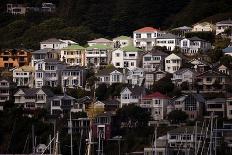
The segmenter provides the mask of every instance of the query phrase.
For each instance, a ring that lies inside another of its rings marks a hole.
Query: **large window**
[[[187,41],[183,41],[183,46],[187,46]]]
[[[141,38],[141,34],[136,34],[136,38]]]
[[[44,95],[37,95],[37,100],[44,100]]]

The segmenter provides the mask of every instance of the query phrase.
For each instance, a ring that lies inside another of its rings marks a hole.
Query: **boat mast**
[[[71,133],[70,137],[70,141],[71,147],[70,146],[71,151],[70,149],[71,152],[71,155],[73,155],[73,143],[72,130],[72,122],[71,109],[70,110],[70,135]]]

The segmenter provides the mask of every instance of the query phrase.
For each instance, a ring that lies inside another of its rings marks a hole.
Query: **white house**
[[[177,47],[180,45],[181,38],[178,36],[174,35],[170,33],[166,33],[168,34],[162,34],[162,35],[157,37],[156,40],[156,46],[167,47],[165,48],[169,51],[172,51]]]
[[[207,22],[203,22],[201,23],[197,23],[193,25],[193,29],[192,30],[193,32],[208,31],[212,32],[216,30],[214,29],[216,29],[214,24]]]
[[[119,68],[107,68],[100,70],[96,73],[96,75],[97,79],[98,77],[97,85],[101,84],[102,83],[106,83],[104,84],[110,85],[114,83],[125,83],[128,70],[127,69]]]
[[[103,45],[107,46],[111,48],[113,48],[114,43],[112,43],[114,42],[108,39],[103,38],[99,38],[97,39],[93,39],[95,40],[88,41],[88,45],[91,46],[98,44],[99,45]]]
[[[197,37],[193,37],[191,38],[186,38],[181,40],[181,42],[180,47],[183,53],[187,55],[194,55],[196,54],[200,51],[204,52],[210,49],[211,49],[211,43],[205,40],[201,39]]]
[[[129,45],[129,46],[124,47],[116,50],[112,52],[112,62],[111,62],[115,67],[120,68],[126,68],[131,69],[135,68],[139,66],[140,56],[142,55],[142,51],[141,50],[137,48],[132,46],[133,45]]]
[[[134,85],[138,85],[141,86],[145,77],[144,69],[142,68],[135,68],[133,69],[128,71],[127,77],[126,80],[127,78],[127,83]]]
[[[95,44],[86,48],[85,59],[86,59],[85,61],[85,65],[87,65],[85,66],[92,65],[96,67],[100,67],[98,66],[109,64],[109,62],[111,58],[111,49],[113,49],[109,47],[109,46],[101,44]]]
[[[23,66],[21,67],[13,70],[13,83],[14,81],[17,85],[18,86],[26,86],[33,87],[34,83],[34,67],[28,66]]]
[[[175,85],[179,86],[184,82],[188,82],[188,84],[192,84],[194,83],[195,75],[196,77],[196,72],[188,68],[183,68],[173,73],[173,76],[172,81]]]
[[[179,27],[172,29],[172,33],[173,33],[181,37],[185,36],[185,33],[187,33],[193,30],[191,29],[193,28],[186,26],[182,26],[180,27]]]
[[[15,104],[19,106],[21,106],[25,109],[36,110],[34,109],[41,108],[49,108],[48,103],[50,102],[50,98],[54,95],[49,89],[41,88],[22,88],[24,89],[20,89],[14,94],[15,100]]]
[[[232,28],[232,20],[230,19],[222,21],[216,23],[216,35],[217,35],[224,32],[226,29],[231,28]]]
[[[226,99],[224,98],[213,98],[215,99],[210,99],[206,101],[206,107],[205,107],[207,115],[210,116],[211,116],[211,115],[213,112],[215,116],[216,114],[216,116],[225,118],[226,116]]]
[[[169,73],[173,73],[178,70],[179,70],[182,64],[182,58],[173,53],[171,54],[165,58],[165,71]]]
[[[146,50],[151,50],[156,44],[156,38],[160,36],[162,33],[158,29],[151,27],[145,27],[134,31],[133,34],[133,43],[135,47],[144,48]]]
[[[40,43],[40,49],[44,49],[48,48],[53,49],[61,49],[68,46],[72,44],[77,44],[77,43],[70,40],[65,40],[53,38],[52,38],[45,40],[41,42]]]
[[[7,13],[9,13],[13,15],[25,15],[27,10],[27,7],[26,6],[22,4],[18,4],[8,3],[7,6]]]
[[[124,105],[135,104],[137,105],[138,104],[141,102],[142,97],[145,93],[145,91],[143,87],[139,86],[130,86],[132,87],[127,87],[123,88],[120,94],[121,95],[120,98],[120,107],[123,107]]]
[[[63,89],[64,90],[66,88],[71,88],[84,87],[86,79],[85,76],[86,76],[86,72],[85,69],[78,66],[67,66],[66,68],[61,70],[61,86]]]
[[[117,37],[113,39],[114,47],[115,48],[122,48],[133,44],[133,39],[131,37],[125,36],[121,36]]]
[[[169,97],[160,93],[161,92],[154,92],[154,93],[147,95],[143,96],[142,99],[140,106],[141,107],[147,109],[151,112],[151,115],[154,120],[162,120],[166,118],[167,112],[167,106],[169,101]]]
[[[14,90],[15,86],[11,79],[4,77],[0,77],[0,111],[3,110],[3,107],[7,100],[8,102],[11,98],[12,99],[13,94],[12,96],[12,94]]]

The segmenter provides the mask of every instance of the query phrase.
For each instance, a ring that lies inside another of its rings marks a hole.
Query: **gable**
[[[110,75],[113,74],[122,74],[122,73],[116,70],[114,70],[114,71],[110,73]]]
[[[123,89],[120,94],[131,94],[132,93],[127,87]]]
[[[16,96],[24,96],[25,94],[22,89],[20,89],[13,95]]]
[[[35,94],[40,95],[44,95],[45,94],[46,95],[44,91],[41,89]]]

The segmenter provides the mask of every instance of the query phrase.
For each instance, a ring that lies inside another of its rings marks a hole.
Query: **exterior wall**
[[[198,24],[194,26],[192,30],[193,32],[204,31],[212,31],[210,32],[215,31],[215,29],[213,25],[209,24],[208,24],[204,26],[203,26],[199,24]]]
[[[86,55],[85,53],[86,61],[85,60],[86,64],[85,63],[86,66],[90,64],[94,64],[97,67],[99,67],[101,63],[103,63],[108,64],[109,62],[109,51],[107,50],[93,49],[95,50],[86,50]]]
[[[112,63],[115,67],[119,68],[123,68],[124,66],[124,54],[122,50],[118,49],[112,52]]]
[[[181,68],[182,63],[182,59],[173,54],[169,55],[169,56],[165,58],[165,71],[170,73],[174,73],[175,71],[179,70],[180,66]]]
[[[115,48],[118,43],[120,47],[121,48],[126,47],[127,46],[131,44],[132,44],[133,41],[131,37],[131,39],[126,40],[128,39],[115,39],[113,40],[114,44],[114,46]]]
[[[7,13],[9,13],[13,15],[25,15],[27,10],[26,6],[24,6],[21,4],[9,4],[11,3],[7,4]]]
[[[161,39],[157,38],[156,41],[156,46],[166,47],[168,51],[173,51],[177,45],[178,46],[179,46],[180,40],[176,39]]]
[[[174,73],[173,76],[172,80],[174,84],[179,85],[180,85],[184,82],[189,82],[187,83],[192,84],[194,81],[194,76],[193,72],[192,72],[188,70],[180,74],[178,74]]]
[[[182,39],[184,40],[181,40],[180,46],[183,53],[187,55],[193,55],[197,54],[200,50],[204,52],[205,51],[209,50],[211,48],[211,44],[207,42],[203,41],[191,41],[187,39]]]
[[[125,89],[121,94],[120,101],[120,107],[123,107],[124,105],[133,104],[138,104],[140,100],[139,97],[136,97],[132,96],[132,94],[129,89]]]
[[[61,50],[60,61],[65,61],[67,64],[72,65],[77,65],[84,66],[85,62],[85,56],[84,54],[85,50]]]
[[[225,105],[227,103],[223,102],[218,102],[212,101],[208,100],[210,101],[206,101],[206,111],[209,116],[210,116],[210,115],[213,111],[215,115],[220,115],[218,116],[224,117],[226,116]]]
[[[216,35],[217,35],[224,32],[226,29],[231,28],[232,28],[232,24],[221,24],[217,23],[216,26]]]
[[[160,56],[154,56],[151,54],[147,54],[143,56],[143,66],[144,70],[148,72],[160,70],[163,70],[164,68],[163,58]]]
[[[232,100],[230,97],[228,100],[227,98],[226,105],[226,114],[228,119],[232,119]]]
[[[61,80],[61,85],[64,90],[65,87],[70,88],[74,88],[81,87],[85,86],[83,84],[84,80],[83,82],[84,78],[85,80],[83,70],[75,70],[71,71],[66,70],[62,71]]]
[[[61,49],[68,46],[68,44],[66,43],[40,43],[40,49],[47,49],[45,48],[54,49]]]
[[[4,103],[4,102],[9,100],[10,98],[10,83],[8,81],[4,80],[0,81],[0,105]]]
[[[26,86],[33,87],[34,80],[33,75],[35,73],[29,72],[27,72],[14,70],[13,73],[13,83],[14,81],[17,85],[18,86]]]

